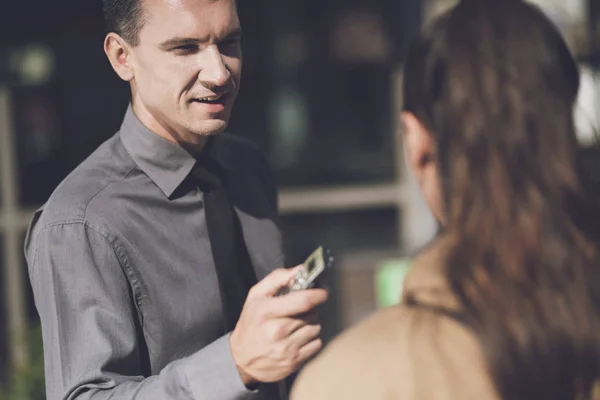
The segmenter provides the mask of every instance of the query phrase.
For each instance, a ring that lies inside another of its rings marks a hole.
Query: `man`
[[[283,264],[277,220],[276,196],[267,165],[256,149],[241,139],[219,134],[225,128],[241,81],[240,27],[234,0],[103,0],[109,31],[103,47],[118,77],[130,83],[132,99],[120,131],[100,147],[62,182],[45,205],[35,214],[24,246],[36,303],[42,322],[48,399],[110,399],[179,400],[259,398],[276,399],[286,396],[278,384],[321,348],[320,325],[314,321],[314,308],[326,300],[326,291],[316,289],[282,296],[274,296],[292,277],[295,270],[275,269]]]

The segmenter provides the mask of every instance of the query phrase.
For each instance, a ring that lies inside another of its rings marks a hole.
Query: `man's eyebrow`
[[[184,45],[201,43],[202,41],[201,39],[197,38],[192,38],[176,37],[167,40],[163,42],[159,45],[160,48],[165,49],[169,49],[180,46]]]
[[[199,44],[207,41],[205,40],[207,39],[187,37],[177,37],[166,40],[158,46],[163,49],[170,49],[181,46],[193,44]],[[237,28],[228,33],[224,40],[241,37],[242,35],[242,28]]]

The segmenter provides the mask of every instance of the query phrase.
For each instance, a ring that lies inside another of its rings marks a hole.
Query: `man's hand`
[[[327,292],[323,289],[307,289],[275,297],[278,290],[287,285],[299,267],[287,270],[283,269],[275,270],[252,288],[249,293],[237,325],[230,337],[231,351],[242,380],[248,386],[258,382],[275,382],[285,378],[298,369],[308,359],[321,349],[322,343],[320,337],[321,327],[315,319],[312,311],[327,300]]]

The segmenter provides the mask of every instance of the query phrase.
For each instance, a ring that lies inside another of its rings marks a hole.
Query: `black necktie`
[[[214,261],[220,288],[224,317],[224,324],[225,332],[233,331],[238,320],[249,290],[257,281],[256,276],[245,245],[239,220],[231,202],[228,190],[228,175],[221,165],[210,156],[211,150],[214,140],[209,140],[205,149],[192,170],[191,175],[204,194],[204,201],[205,217]],[[260,384],[260,398],[264,400],[276,400],[288,398],[281,393],[279,383]]]
[[[257,279],[245,245],[238,216],[233,208],[227,188],[228,181],[226,172],[220,164],[209,156],[203,155],[196,163],[191,174],[198,186],[204,192],[204,199],[205,217],[212,251],[221,293],[223,308],[225,333],[233,330],[238,320],[249,290],[256,283]],[[205,149],[203,154],[210,153],[209,149]]]

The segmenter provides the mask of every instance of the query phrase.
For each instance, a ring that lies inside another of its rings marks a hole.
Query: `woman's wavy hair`
[[[453,293],[458,299],[465,317],[480,341],[490,374],[501,398],[513,400],[591,399],[600,368],[600,267],[598,254],[600,215],[587,193],[578,164],[573,110],[579,87],[578,67],[558,31],[538,8],[520,0],[463,0],[454,8],[428,25],[412,45],[404,69],[405,76],[404,91],[405,110],[413,113],[435,137],[437,162],[443,187],[446,223],[445,229],[455,240],[445,265],[446,276]]]

